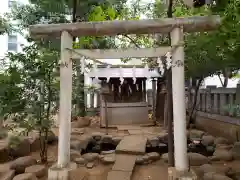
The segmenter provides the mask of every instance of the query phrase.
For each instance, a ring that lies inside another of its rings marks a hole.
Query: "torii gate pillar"
[[[185,97],[185,89],[184,66],[184,49],[183,45],[179,45],[176,49],[172,54],[172,86],[173,102],[174,136],[174,140],[175,166],[176,170],[180,172],[188,171],[187,143],[186,132],[186,120]],[[177,27],[172,30],[171,35],[171,42],[172,46],[176,45],[182,44],[184,35],[183,32],[183,28]]]
[[[63,31],[61,35],[61,49],[60,72],[60,97],[59,120],[59,131],[58,154],[58,159],[57,164],[51,167],[48,172],[48,180],[69,180],[69,171],[78,167],[75,163],[70,162],[70,148],[71,126],[71,121],[72,99],[72,67],[71,52],[66,50],[65,48],[72,49],[72,37],[67,31]]]

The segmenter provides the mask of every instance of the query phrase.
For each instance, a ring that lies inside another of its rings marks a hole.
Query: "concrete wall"
[[[213,135],[221,137],[224,137],[234,142],[240,140],[240,119],[235,118],[227,116],[218,115],[209,113],[199,112],[198,111],[196,118],[196,124],[197,128],[204,130],[212,134]]]
[[[200,89],[197,98],[197,103],[196,124],[199,129],[202,129],[216,136],[221,136],[226,138],[232,141],[236,141],[240,139],[240,117],[236,114],[227,110],[227,106],[232,105],[236,105],[240,104],[240,87],[238,84],[237,88],[217,88],[214,86],[210,86],[204,89]],[[195,92],[193,91],[187,95],[188,102],[187,103],[187,109],[191,109]]]

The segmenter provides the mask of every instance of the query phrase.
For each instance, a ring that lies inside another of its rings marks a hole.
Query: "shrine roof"
[[[124,78],[133,77],[134,75],[133,68],[98,68],[95,72],[94,69],[88,73],[88,76],[94,78],[92,77],[97,77],[101,78],[106,77],[117,78],[121,77],[121,74]],[[143,68],[135,68],[135,77],[138,78],[142,78],[146,77],[146,78],[150,77],[153,78],[157,77],[161,77],[161,76],[157,70],[151,70],[147,71],[147,69]],[[121,73],[120,72],[121,70]]]

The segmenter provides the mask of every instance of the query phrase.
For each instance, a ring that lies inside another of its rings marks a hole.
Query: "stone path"
[[[125,136],[120,142],[116,148],[116,159],[111,171],[108,173],[107,180],[131,180],[133,170],[134,170],[136,160],[138,155],[146,153],[145,152],[146,145],[147,141],[147,138],[142,135],[128,135],[130,136]]]
[[[120,142],[116,148],[116,153],[121,153],[137,155],[145,154],[146,145],[147,141],[147,138],[145,136],[141,135],[128,135],[130,136],[125,136]]]
[[[132,172],[134,168],[135,164],[135,163],[137,156],[133,155],[119,154],[117,154],[116,157],[116,161],[114,162],[117,162],[113,165],[112,170],[117,171],[123,171]]]

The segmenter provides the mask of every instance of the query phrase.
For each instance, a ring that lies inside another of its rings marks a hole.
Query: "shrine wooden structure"
[[[60,177],[60,168],[64,169],[62,172],[66,177],[61,176],[61,179],[67,179],[66,169],[70,163],[70,148],[71,126],[71,113],[72,91],[72,59],[77,59],[82,52],[85,57],[84,53],[98,53],[96,57],[110,50],[83,50],[76,50],[72,49],[73,37],[86,36],[95,36],[108,35],[110,36],[122,34],[147,34],[162,33],[164,34],[171,33],[172,72],[173,115],[174,123],[175,168],[179,172],[188,171],[188,163],[186,137],[186,119],[184,75],[184,45],[183,40],[184,32],[194,32],[214,30],[220,25],[220,16],[196,16],[194,17],[164,18],[165,19],[154,19],[118,21],[88,22],[67,23],[59,24],[42,24],[30,26],[30,33],[33,38],[47,38],[52,37],[61,38],[60,85],[60,108],[59,113],[60,123],[59,130],[58,159],[57,168],[51,170],[56,170],[55,175],[56,179]],[[120,55],[130,57],[140,56],[144,58],[144,51],[148,51],[150,56],[157,57],[166,53],[166,47],[162,50],[160,46],[160,49],[149,49],[111,50],[112,56],[116,58]]]
[[[108,122],[108,127],[115,127],[119,125],[150,125],[155,123],[148,118],[148,112],[149,108],[146,96],[146,83],[147,79],[151,79],[154,86],[155,78],[161,77],[157,70],[155,69],[150,70],[142,67],[135,68],[118,68],[114,67],[110,68],[106,68],[106,66],[99,65],[97,71],[93,70],[88,73],[88,76],[94,79],[96,77],[102,81],[101,83],[104,87],[107,92],[104,96],[101,96],[100,101],[100,107],[101,127],[106,127],[106,119]],[[155,111],[155,104],[152,105],[152,111]],[[121,84],[121,77],[124,80]],[[110,80],[107,83],[107,78]],[[153,87],[156,89],[156,86]],[[107,105],[105,108],[105,104]],[[104,109],[107,108],[107,110]]]

